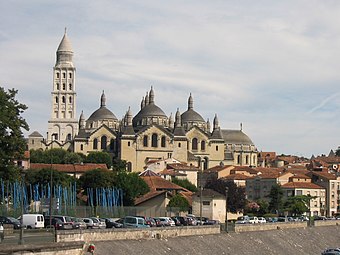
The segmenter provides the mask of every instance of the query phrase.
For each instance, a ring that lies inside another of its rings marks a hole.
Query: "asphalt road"
[[[39,243],[54,242],[54,233],[53,231],[41,230],[26,230],[25,228],[23,237],[24,243]],[[15,244],[19,243],[20,231],[16,230],[12,233],[5,233],[4,235],[4,239],[1,241],[0,246],[2,245],[9,244]]]

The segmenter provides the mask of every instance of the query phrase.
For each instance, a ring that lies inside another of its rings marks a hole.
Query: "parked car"
[[[220,221],[218,220],[208,220],[206,221],[205,221],[203,225],[215,225],[220,224]]]
[[[190,214],[187,215],[188,225],[196,226],[197,224],[197,218],[194,216],[196,215]]]
[[[13,225],[13,228],[16,229],[20,229],[21,227],[21,222],[19,220],[12,217],[0,216],[0,223],[3,224],[9,224]]]
[[[139,217],[144,219],[147,225],[149,225],[151,227],[156,227],[157,225],[155,220],[153,219],[155,218],[143,216],[138,216],[138,215],[134,217]]]
[[[242,216],[238,217],[235,223],[236,224],[245,224],[249,223],[249,216],[245,215],[246,216]]]
[[[123,222],[123,227],[126,228],[147,228],[151,226],[147,225],[144,219],[139,217],[131,216],[125,216]]]
[[[61,230],[65,229],[64,226],[63,222],[60,219],[48,216],[45,216],[44,221],[44,227],[47,228],[55,228],[57,230]]]
[[[251,224],[255,224],[259,223],[258,220],[259,219],[255,216],[251,216],[250,218],[249,216],[249,223]]]
[[[44,228],[44,216],[41,214],[23,214],[23,225],[24,225],[29,229],[33,229]],[[21,216],[17,219],[20,220],[21,220]]]
[[[258,217],[258,223],[266,223],[267,222],[265,218],[263,217]]]
[[[105,218],[106,228],[121,228],[123,227],[123,223],[118,222],[119,219],[120,221],[120,218]]]
[[[72,218],[73,224],[73,228],[76,229],[86,229],[87,227],[86,223],[82,220],[84,219],[78,218]]]
[[[187,217],[181,216],[177,216],[173,217],[176,218],[180,223],[180,225],[185,226],[189,225],[188,224],[188,220]]]
[[[54,218],[60,219],[63,223],[64,225],[64,229],[72,229],[75,227],[73,226],[74,224],[71,217],[70,216],[56,215],[52,215],[53,219]]]
[[[178,218],[174,216],[175,217],[171,217],[171,218],[175,223],[176,226],[181,226],[182,225]]]
[[[175,226],[175,222],[169,217],[158,217],[158,218],[164,225],[165,226]]]
[[[105,219],[101,218],[97,218],[99,222],[99,228],[103,229],[106,228],[106,224]]]
[[[98,221],[93,222],[95,221],[94,220],[90,218],[83,218],[83,221],[86,223],[87,229],[92,229],[97,228],[97,229],[99,228],[99,224]]]
[[[155,217],[153,218],[156,224],[156,227],[163,227],[164,226],[162,221],[157,217]]]
[[[326,220],[328,219],[324,216],[314,216],[314,221],[319,220]]]

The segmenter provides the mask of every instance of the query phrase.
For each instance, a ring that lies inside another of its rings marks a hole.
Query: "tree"
[[[218,180],[212,180],[206,184],[205,188],[209,188],[214,190],[220,193],[225,195],[226,193],[226,187],[228,187],[227,207],[228,211],[235,213],[240,212],[241,212],[245,209],[247,202],[245,195],[245,188],[243,187],[238,187],[233,181],[229,181],[221,179],[216,179]]]
[[[116,171],[126,171],[127,163],[125,160],[122,160],[116,157],[115,157],[112,162],[112,169]]]
[[[112,159],[109,153],[105,152],[91,152],[87,155],[86,162],[89,163],[105,163],[109,169],[112,165]]]
[[[115,182],[115,187],[120,188],[123,190],[123,201],[125,206],[133,206],[135,198],[136,198],[145,194],[150,191],[149,187],[143,179],[136,173],[129,173],[121,171],[116,173],[114,184]]]
[[[266,215],[264,214],[268,213],[269,204],[266,200],[262,199],[258,199],[256,202],[259,206],[260,207],[258,211],[258,214],[261,215]]]
[[[315,197],[308,196],[302,195],[300,196],[292,196],[287,199],[284,204],[284,208],[288,211],[290,215],[297,216],[301,215],[308,211],[309,211],[309,204],[311,199],[315,198]]]
[[[49,184],[51,179],[51,169],[49,168],[43,168],[45,169],[37,170],[32,170],[27,171],[27,173],[25,177],[25,182],[32,185],[36,184],[45,185]],[[61,186],[66,187],[77,180],[73,177],[68,175],[68,174],[52,169],[53,185],[63,185]]]
[[[99,188],[103,187],[103,188],[116,186],[114,184],[114,180],[115,176],[113,172],[111,171],[100,169],[96,169],[85,172],[79,179],[79,184],[85,191],[86,193],[87,188]]]
[[[180,195],[181,194],[177,194],[171,198],[168,204],[168,207],[174,207],[179,208],[179,211],[182,212],[188,211],[190,205],[187,199]]]
[[[64,156],[64,163],[67,164],[74,164],[83,162],[82,158],[79,153],[70,152],[68,153]]]
[[[269,206],[269,210],[274,213],[278,214],[281,210],[282,212],[283,204],[283,192],[281,186],[278,184],[274,184],[272,187],[270,192],[268,196],[270,199]]]
[[[4,88],[0,87],[0,177],[4,179],[8,179],[16,173],[15,168],[13,168],[15,158],[16,159],[20,159],[23,157],[26,146],[26,142],[23,136],[22,129],[29,131],[29,127],[24,118],[21,117],[21,115],[27,108],[27,106],[18,102],[15,98],[18,91],[13,89],[9,89],[7,93]],[[12,170],[15,173],[11,173]]]
[[[173,177],[172,182],[184,188],[193,192],[197,192],[197,190],[198,190],[196,186],[187,179],[182,179],[174,178]]]

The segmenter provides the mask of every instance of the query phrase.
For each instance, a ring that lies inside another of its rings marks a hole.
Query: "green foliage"
[[[126,171],[127,163],[125,160],[121,160],[118,158],[114,158],[112,162],[112,169],[115,171]]]
[[[37,170],[31,170],[27,171],[27,173],[25,177],[25,181],[26,183],[34,185],[34,184],[47,185],[51,180],[51,171],[50,167],[45,169]],[[65,187],[69,186],[69,184],[74,182],[77,180],[73,177],[68,175],[68,174],[52,169],[52,175],[53,185],[61,185]]]
[[[257,200],[256,202],[259,206],[258,215],[264,215],[268,213],[269,212],[268,208],[269,210],[269,204],[266,200],[262,199]]]
[[[79,179],[78,182],[81,188],[82,187],[86,192],[87,188],[96,188],[107,187],[111,187],[115,186],[114,183],[115,174],[111,171],[100,169],[93,169],[95,170],[88,171],[83,174]]]
[[[270,192],[268,196],[270,199],[268,210],[269,209],[271,213],[272,212],[278,214],[283,208],[283,192],[281,186],[278,184],[274,184],[276,185],[273,185]]]
[[[308,211],[309,211],[309,204],[311,199],[314,197],[302,195],[300,196],[294,196],[288,197],[284,204],[284,206],[285,210],[289,212],[290,215],[296,216],[301,215]]]
[[[0,87],[0,175],[4,178],[12,178],[13,174],[9,171],[15,171],[15,168],[10,167],[14,165],[13,160],[22,158],[26,147],[26,142],[23,136],[22,129],[29,130],[29,127],[25,120],[20,116],[27,108],[27,106],[18,102],[15,98],[18,90],[11,89],[6,92],[3,87]],[[14,172],[14,176],[16,175]]]
[[[168,207],[174,207],[179,208],[179,210],[183,212],[188,210],[190,206],[190,205],[187,199],[180,195],[181,194],[177,194],[171,198],[168,204]]]
[[[39,163],[52,164],[50,163],[57,164],[68,164],[79,163],[84,162],[85,155],[80,153],[76,153],[70,152],[60,148],[54,148],[52,149],[43,151],[39,149],[40,150],[30,150],[30,157],[31,163]]]
[[[150,191],[149,187],[141,177],[136,173],[129,173],[121,171],[122,172],[117,172],[115,176],[115,187],[120,188],[123,190],[124,194],[123,201],[125,206],[133,206],[134,204],[134,200],[135,198],[145,194]]]
[[[112,167],[112,159],[109,153],[105,152],[91,152],[87,155],[86,162],[87,163],[105,163],[109,169],[110,168]]]
[[[233,181],[229,181],[221,179],[216,179],[218,180],[212,180],[208,182],[207,183],[205,187],[206,188],[212,189],[222,194],[226,194],[226,187],[228,187],[227,207],[228,211],[235,213],[238,212],[243,212],[246,207],[247,201],[245,195],[245,188],[243,187],[238,187]]]
[[[340,155],[340,146],[336,149],[335,154],[335,155],[339,157]]]
[[[64,157],[64,163],[67,164],[78,164],[82,162],[83,162],[83,160],[81,156],[77,153],[69,152],[71,153],[67,153]]]
[[[172,182],[184,188],[193,192],[197,192],[197,190],[198,190],[196,186],[187,179],[182,179],[174,178],[173,177]]]

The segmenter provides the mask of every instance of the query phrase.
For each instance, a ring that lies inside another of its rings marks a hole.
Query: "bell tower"
[[[78,122],[76,118],[76,99],[75,76],[76,69],[73,64],[73,52],[70,40],[68,38],[65,27],[65,32],[56,53],[56,63],[53,69],[53,76],[52,101],[51,117],[48,124],[47,142],[57,141],[62,144],[73,139],[78,132]]]

